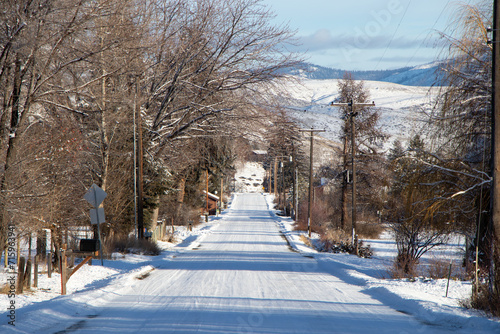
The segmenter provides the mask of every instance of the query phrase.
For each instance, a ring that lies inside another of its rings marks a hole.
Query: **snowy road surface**
[[[421,321],[374,298],[371,294],[363,293],[363,286],[347,279],[345,275],[336,275],[335,270],[328,272],[315,259],[290,250],[276,223],[263,195],[259,194],[240,194],[235,197],[231,208],[209,234],[198,240],[200,244],[190,250],[179,252],[173,259],[165,257],[154,263],[155,270],[142,280],[136,280],[120,289],[101,289],[106,301],[93,306],[84,293],[81,297],[64,299],[50,307],[25,314],[31,319],[19,319],[16,328],[20,332],[53,333],[296,333],[438,333],[453,332],[450,324],[443,325]],[[76,311],[72,314],[66,310],[74,307]],[[92,299],[99,295],[94,290]]]

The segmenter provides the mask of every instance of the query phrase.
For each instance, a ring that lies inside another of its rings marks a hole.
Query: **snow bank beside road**
[[[61,278],[59,273],[54,272],[49,279],[46,273],[39,275],[37,288],[26,289],[24,294],[16,295],[14,299],[9,298],[7,294],[0,294],[0,305],[4,314],[5,307],[11,300],[15,301],[17,324],[22,324],[22,315],[37,308],[45,309],[45,307],[57,309],[57,305],[64,304],[69,300],[82,301],[93,306],[99,306],[106,302],[106,291],[113,290],[115,294],[119,287],[128,287],[138,277],[160,265],[166,259],[170,259],[180,253],[196,247],[205,235],[209,233],[217,221],[215,220],[193,227],[193,231],[189,231],[183,226],[175,226],[175,235],[176,243],[158,242],[163,250],[162,254],[154,257],[145,255],[112,253],[112,259],[104,259],[104,266],[101,265],[99,260],[94,260],[92,265],[83,265],[67,282],[67,296],[61,296]],[[0,284],[4,283],[11,274],[4,270],[0,272]],[[5,325],[5,321],[1,321],[0,326]],[[45,315],[48,311],[42,311]]]

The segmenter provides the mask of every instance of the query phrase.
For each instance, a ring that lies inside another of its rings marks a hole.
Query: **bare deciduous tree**
[[[249,129],[240,130],[245,122],[260,113],[259,103],[267,85],[272,86],[282,75],[279,70],[296,62],[284,48],[292,34],[285,28],[271,25],[272,14],[258,0],[201,0],[119,1],[40,0],[36,1],[4,1],[1,14],[0,46],[0,244],[4,247],[5,225],[15,218],[22,217],[27,231],[74,219],[87,220],[86,205],[81,196],[94,181],[109,194],[106,200],[106,215],[110,224],[106,232],[129,233],[132,227],[133,190],[133,112],[143,117],[137,123],[144,132],[145,192],[151,200],[147,212],[152,217],[159,197],[182,186],[186,176],[200,172],[189,168],[208,163],[217,164],[218,173],[229,166],[233,158],[231,145],[222,137],[248,135]],[[78,141],[78,146],[67,145],[74,139]],[[64,187],[71,184],[69,193],[64,193]],[[68,156],[76,160],[68,163]]]
[[[30,132],[26,131],[35,123],[44,119],[47,112],[63,111],[81,115],[87,114],[75,106],[70,83],[74,74],[81,74],[79,66],[104,47],[95,49],[81,48],[81,41],[86,39],[87,28],[91,27],[101,8],[100,4],[69,0],[40,0],[38,1],[4,1],[2,15],[1,44],[0,68],[1,106],[0,116],[2,129],[0,140],[0,151],[3,163],[0,178],[0,194],[3,198],[0,202],[0,244],[4,246],[4,227],[11,218],[5,209],[15,188],[14,181],[23,172],[19,167],[18,160],[23,158],[21,145],[23,137]]]

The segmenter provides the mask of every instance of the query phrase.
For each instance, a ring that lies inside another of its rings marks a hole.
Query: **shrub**
[[[391,269],[389,269],[389,273],[392,278],[411,278],[417,276],[416,269],[416,265],[418,264],[418,260],[408,256],[405,256],[405,254],[398,254],[395,259],[393,265]]]
[[[450,262],[437,259],[432,259],[429,261],[429,265],[427,270],[428,274],[428,276],[435,279],[446,278],[448,277],[449,273],[449,268]]]
[[[104,249],[105,253],[119,252],[124,254],[128,253],[148,255],[158,255],[161,253],[161,249],[159,247],[155,242],[151,240],[141,239],[137,239],[131,236],[115,236],[106,241],[104,245]]]
[[[359,236],[359,238],[372,239],[378,239],[380,235],[383,232],[384,228],[382,224],[376,223],[358,222],[356,225],[356,231]]]
[[[172,233],[168,233],[162,238],[162,242],[163,241],[171,243],[175,243],[177,241],[174,234]]]
[[[479,293],[477,294],[474,293],[470,299],[462,302],[462,306],[469,308],[477,309],[492,314],[493,316],[500,317],[500,294],[491,294],[486,283],[479,286]]]
[[[5,284],[5,285],[0,286],[0,294],[8,294],[10,293],[10,289],[9,284]]]
[[[307,246],[311,248],[315,248],[314,247],[309,238],[308,238],[304,235],[300,235],[300,240]]]
[[[355,254],[355,248],[353,244],[349,235],[344,231],[340,229],[329,229],[323,234],[321,239],[322,245],[318,250],[322,252],[344,253]],[[360,240],[358,240],[358,256],[365,258],[369,258],[373,255],[373,251],[371,250],[370,246],[363,246],[363,242]]]

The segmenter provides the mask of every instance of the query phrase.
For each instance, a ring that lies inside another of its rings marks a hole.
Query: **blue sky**
[[[442,49],[439,45],[440,40],[437,32],[447,31],[451,18],[458,7],[455,0],[262,0],[277,14],[276,23],[287,23],[290,28],[295,31],[301,45],[293,50],[305,52],[306,60],[314,64],[346,70],[382,70],[430,63],[442,54]],[[475,0],[465,0],[462,2],[474,4]]]

